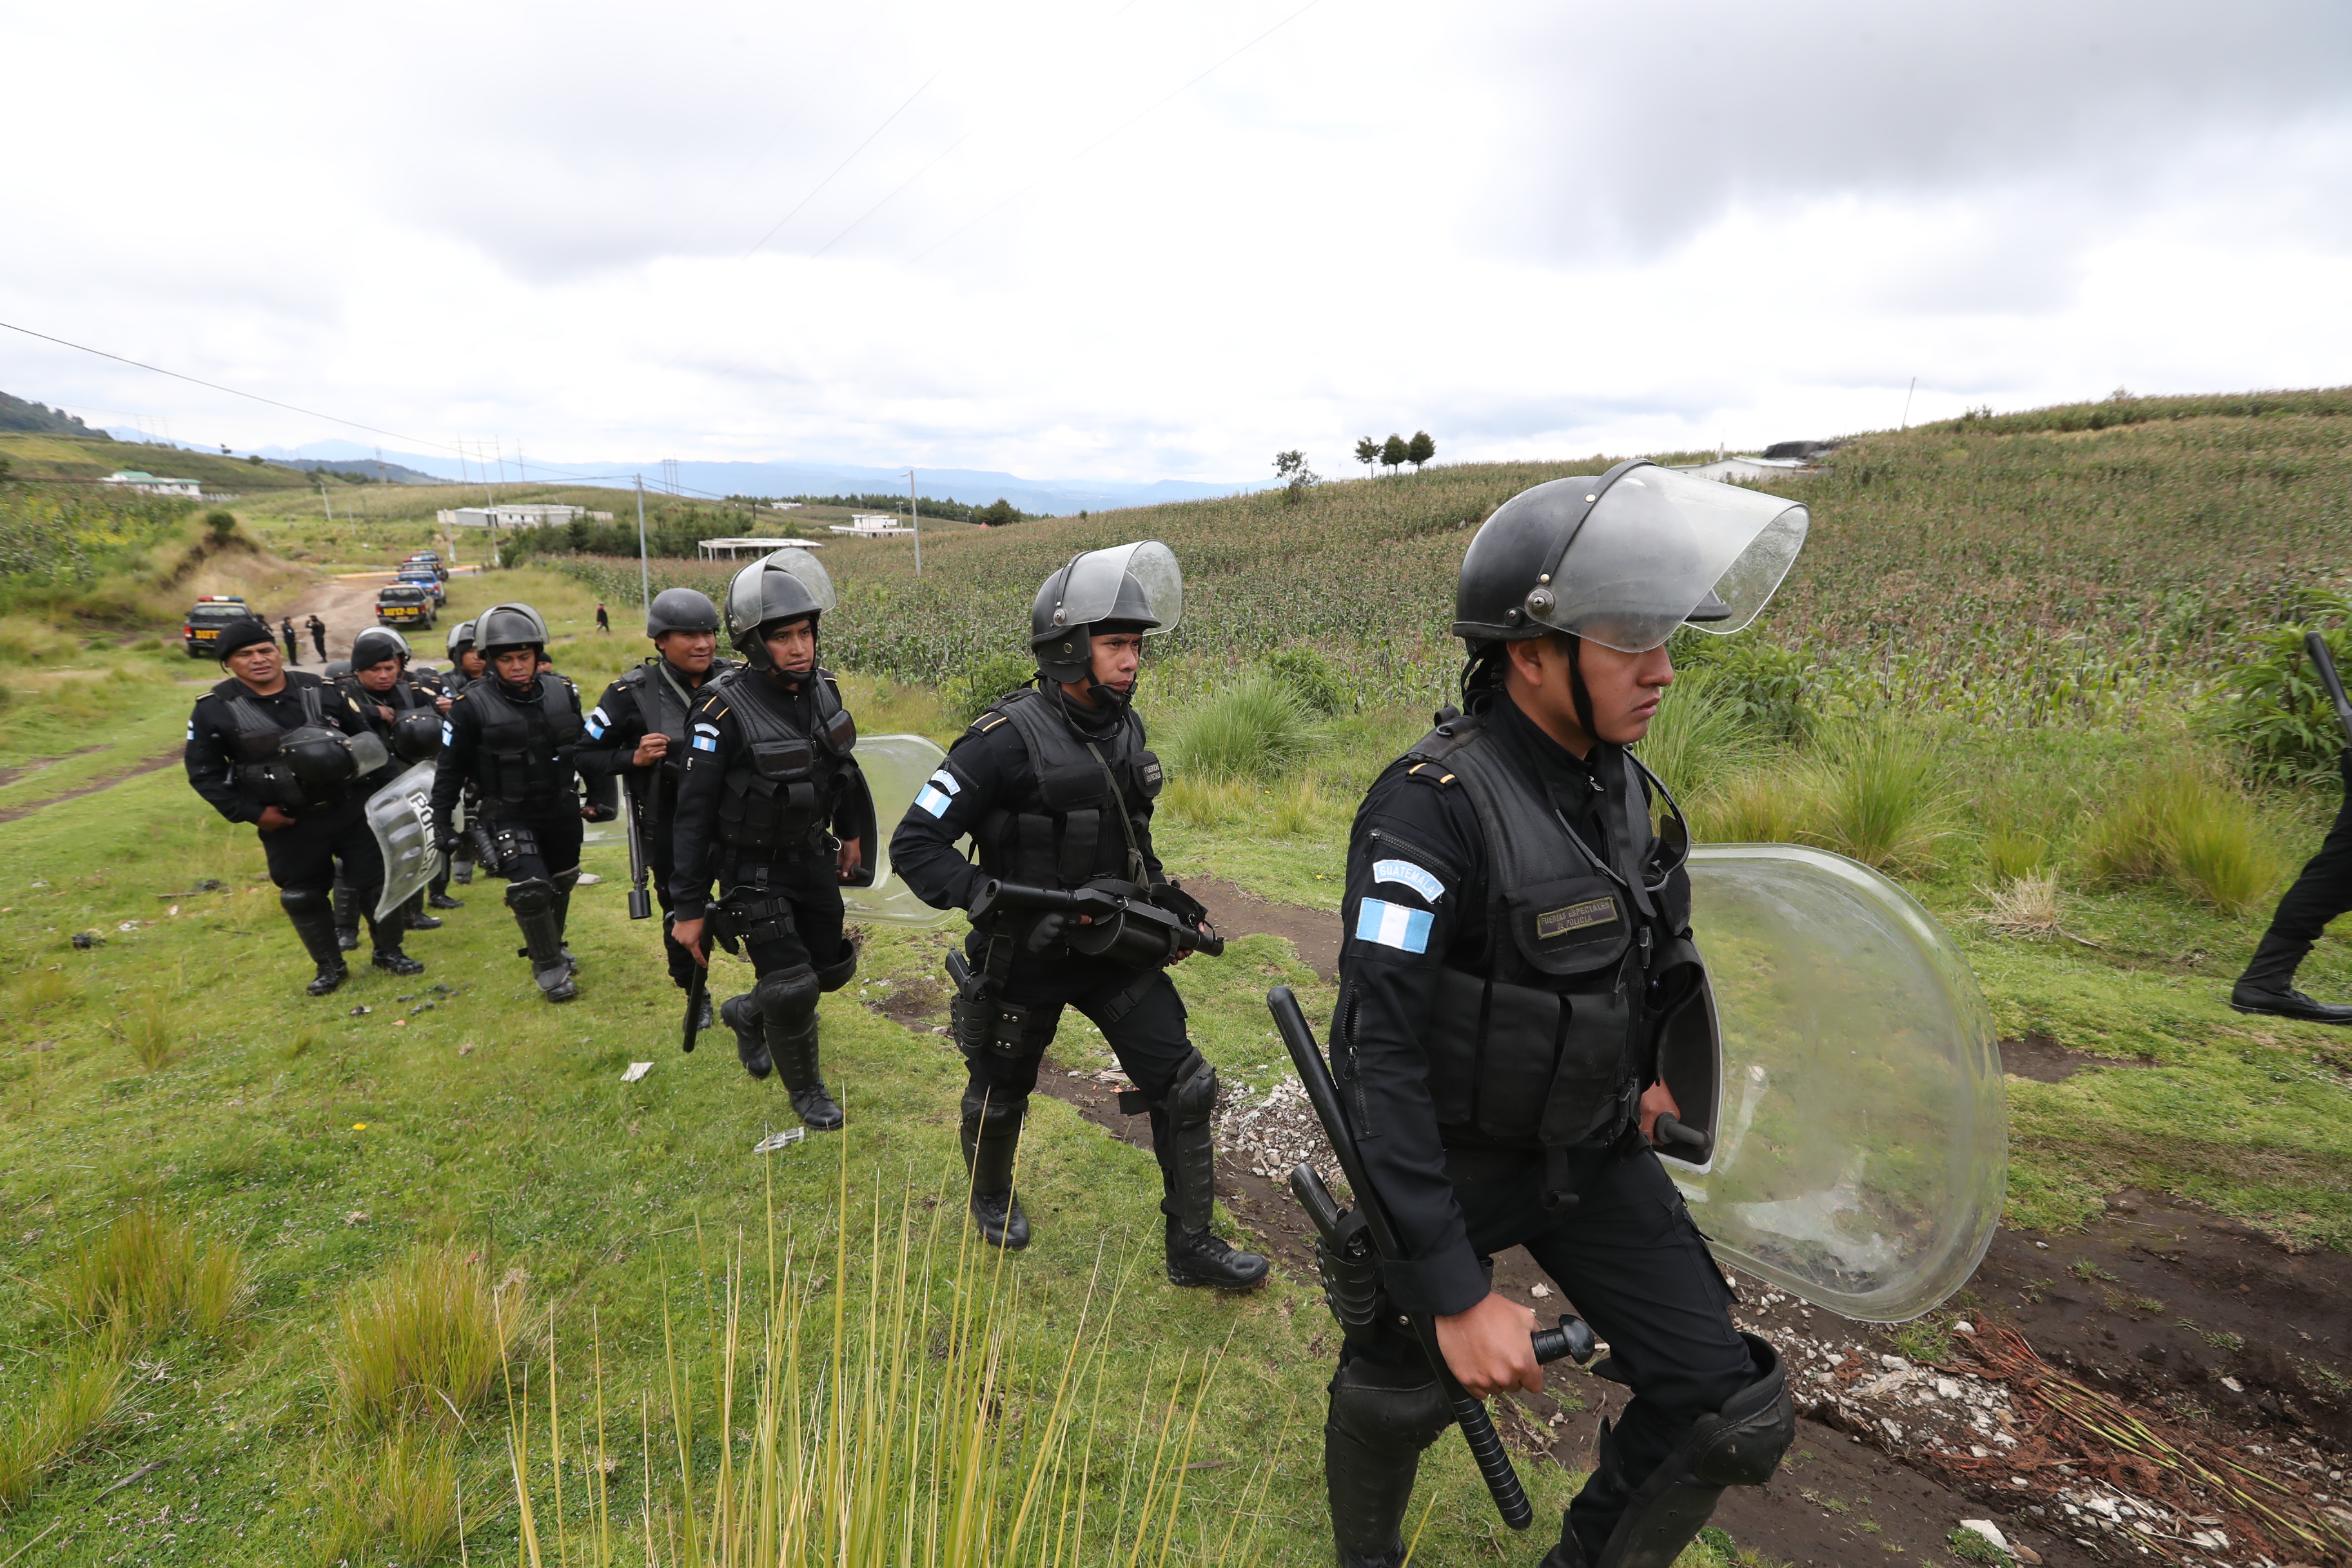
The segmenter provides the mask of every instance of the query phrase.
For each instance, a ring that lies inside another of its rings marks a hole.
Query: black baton
[[[1268,991],[1266,1001],[1312,1106],[1325,1128],[1374,1246],[1383,1259],[1401,1259],[1402,1250],[1388,1216],[1370,1180],[1343,1119],[1336,1086],[1292,990],[1278,984]],[[1411,1313],[1406,1316],[1506,1524],[1522,1531],[1532,1523],[1533,1511],[1484,1403],[1470,1395],[1450,1371],[1437,1340],[1433,1320],[1425,1313]]]
[[[625,783],[620,787],[622,815],[625,826],[632,886],[627,898],[628,918],[634,921],[650,918],[653,902],[646,887],[647,868],[643,848],[634,795]]]
[[[2305,651],[2316,668],[2333,704],[2337,719],[2348,740],[2352,740],[2352,700],[2348,700],[2326,643],[2321,634],[2315,631],[2306,634],[2305,640]]]

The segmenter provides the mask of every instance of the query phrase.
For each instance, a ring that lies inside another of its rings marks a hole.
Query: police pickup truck
[[[428,629],[435,624],[435,605],[432,595],[419,583],[395,582],[380,589],[376,595],[375,613],[379,625],[390,626],[413,626]]]
[[[442,580],[432,568],[409,563],[397,570],[397,581],[424,588],[432,598],[436,607],[446,604],[446,591]]]
[[[227,595],[207,595],[198,599],[184,617],[183,636],[185,653],[192,658],[211,657],[221,630],[236,621],[252,617],[252,613],[242,597]]]

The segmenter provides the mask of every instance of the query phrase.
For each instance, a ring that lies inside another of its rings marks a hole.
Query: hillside
[[[103,437],[82,437],[0,429],[0,458],[8,460],[12,479],[97,479],[120,470],[139,470],[157,475],[195,479],[209,490],[237,492],[304,488],[314,484],[310,476],[280,468],[171,447],[115,440]]]
[[[94,431],[77,416],[0,392],[0,431],[19,431],[110,439],[102,431]]]

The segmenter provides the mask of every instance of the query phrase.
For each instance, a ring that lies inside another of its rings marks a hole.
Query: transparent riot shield
[[[370,797],[365,809],[366,820],[379,845],[385,868],[384,889],[372,918],[381,920],[427,885],[441,866],[430,800],[436,775],[435,764],[426,761],[411,766]]]
[[[843,889],[847,920],[921,928],[943,924],[952,912],[927,906],[889,869],[888,840],[929,779],[945,760],[945,752],[929,739],[909,733],[859,736],[855,753],[872,794],[877,826],[874,885]]]
[[[1898,887],[1867,868],[1828,852],[1782,844],[1698,847],[1691,858],[1695,936],[1706,960],[1720,1051],[1713,1106],[1691,1106],[1689,1120],[1715,1135],[1706,1163],[1665,1162],[1718,1255],[1833,1312],[1864,1321],[1904,1321],[1933,1308],[1966,1283],[1988,1247],[2005,1199],[2007,1134],[2002,1071],[1990,1016],[1964,957],[1933,917]],[[1711,1075],[1692,1063],[1693,1089]]]

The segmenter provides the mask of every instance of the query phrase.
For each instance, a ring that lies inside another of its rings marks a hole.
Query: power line
[[[1319,4],[1321,0],[1307,0],[1307,3],[1173,90],[1150,104],[1063,162],[1062,168],[1079,161],[1208,78]],[[1061,171],[1057,168],[1043,174],[903,262],[901,268],[910,267],[1029,194]]]
[[[853,162],[892,123],[937,80],[940,73],[936,72],[911,94],[863,141],[811,190],[745,253],[744,260],[757,252],[801,210]]]
[[[458,450],[446,444],[384,429],[312,410],[134,360],[1,321],[0,327],[150,372],[312,417],[446,452]]]

